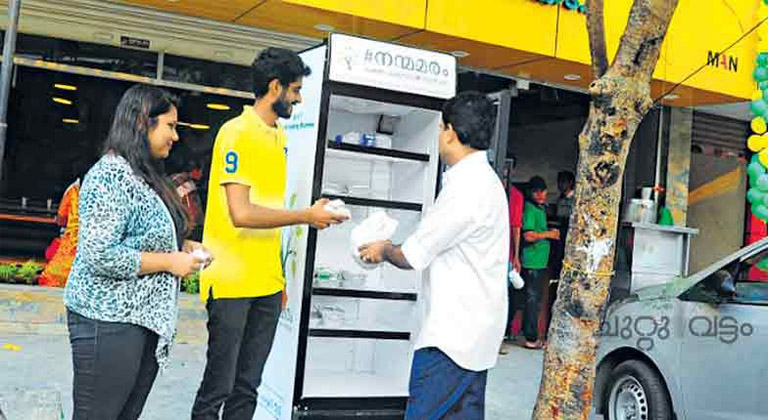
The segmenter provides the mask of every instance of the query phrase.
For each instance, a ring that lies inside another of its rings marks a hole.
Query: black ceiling
[[[589,95],[534,83],[530,83],[527,89],[517,89],[517,97],[513,98],[510,126],[521,126],[538,124],[555,121],[573,119],[586,119],[589,108]],[[459,91],[474,90],[486,93],[490,93],[517,86],[513,79],[468,70],[459,73]]]

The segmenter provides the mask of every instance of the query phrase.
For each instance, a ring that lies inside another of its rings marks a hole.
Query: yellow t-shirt
[[[254,229],[234,227],[230,218],[224,184],[235,183],[250,186],[250,201],[261,206],[283,209],[286,180],[286,136],[281,126],[271,128],[259,117],[251,106],[245,106],[242,114],[224,124],[220,130],[215,141],[210,174],[203,243],[214,254],[215,260],[201,275],[200,283],[201,300],[206,301],[211,290],[215,298],[235,298],[269,296],[282,290],[285,283],[281,262],[281,229]]]

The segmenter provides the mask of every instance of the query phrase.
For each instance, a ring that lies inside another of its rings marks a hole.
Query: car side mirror
[[[706,283],[708,288],[716,292],[718,296],[728,298],[736,296],[736,288],[734,278],[728,270],[723,269],[715,272],[707,278]]]

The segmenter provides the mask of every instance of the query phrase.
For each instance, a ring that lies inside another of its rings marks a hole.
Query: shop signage
[[[707,65],[714,67],[719,68],[733,72],[738,72],[738,56],[729,56],[723,53],[708,51],[707,61]]]
[[[335,81],[355,84],[446,99],[454,96],[456,92],[456,59],[452,55],[387,43],[341,34],[332,34],[330,42],[331,49],[329,79]]]
[[[121,36],[121,46],[124,47],[144,49],[150,49],[150,40],[143,39],[126,36]]]
[[[562,5],[565,9],[579,12],[585,14],[587,10],[586,0],[534,0],[541,4],[554,6],[558,6]]]

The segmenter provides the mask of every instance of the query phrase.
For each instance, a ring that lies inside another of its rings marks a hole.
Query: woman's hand
[[[176,252],[169,255],[169,272],[178,277],[183,278],[195,272],[204,269],[206,261],[198,256],[191,253],[183,252]]]
[[[203,253],[208,257],[205,261],[205,267],[209,266],[213,262],[214,258],[213,254],[205,247],[202,243],[190,240],[185,240],[182,248],[183,252],[192,254],[197,253]]]
[[[191,253],[198,249],[208,252],[205,248],[202,243],[195,241],[189,240],[185,240],[183,244],[182,251],[184,252]]]

